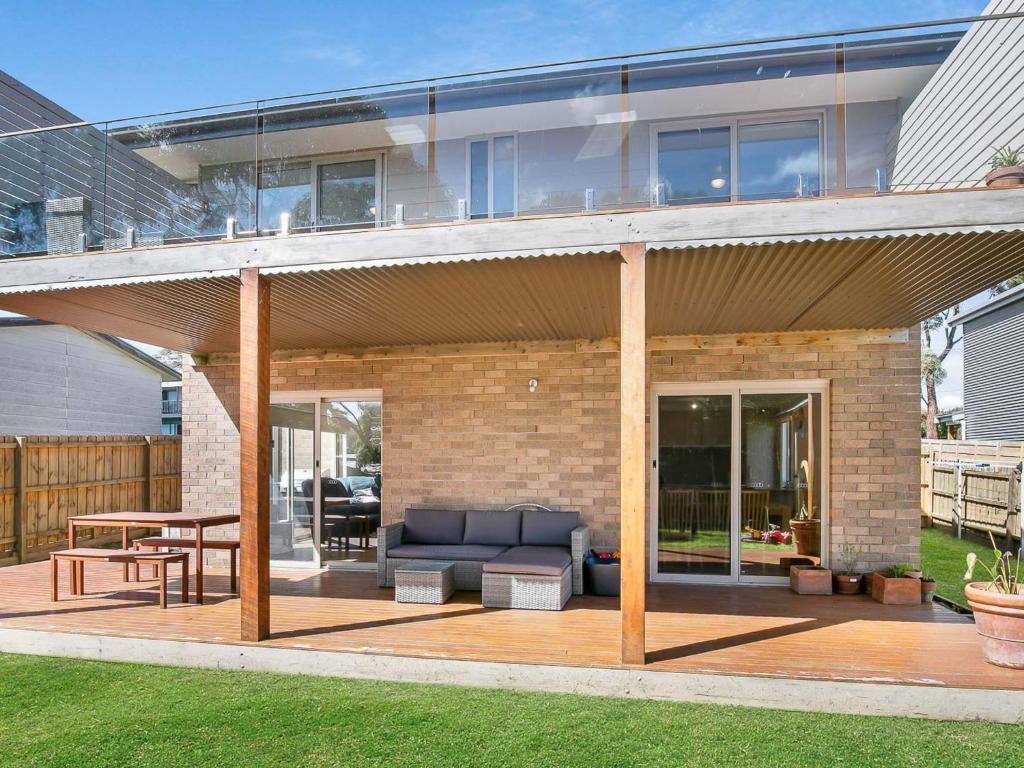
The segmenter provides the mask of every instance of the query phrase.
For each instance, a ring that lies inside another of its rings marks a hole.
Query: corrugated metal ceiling
[[[1024,231],[936,233],[890,237],[684,247],[651,251],[648,272],[648,334],[660,335],[770,332],[905,327],[1024,269]],[[364,264],[327,269],[287,269],[272,273],[271,328],[273,349],[348,348],[486,342],[608,338],[618,335],[618,256],[609,252],[407,264]],[[0,296],[0,307],[83,328],[200,353],[235,351],[238,337],[238,278],[217,276]]]

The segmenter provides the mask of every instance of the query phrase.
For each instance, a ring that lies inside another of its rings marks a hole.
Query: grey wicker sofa
[[[455,588],[459,590],[480,591],[484,588],[484,565],[493,562],[495,574],[491,581],[508,582],[510,576],[518,575],[541,577],[526,580],[535,588],[537,582],[559,588],[563,581],[570,586],[573,594],[583,594],[583,562],[590,548],[589,527],[579,524],[579,512],[555,512],[530,504],[498,511],[423,509],[407,509],[404,521],[378,528],[378,586],[394,587],[394,572],[397,567],[431,561],[447,561],[455,563]]]

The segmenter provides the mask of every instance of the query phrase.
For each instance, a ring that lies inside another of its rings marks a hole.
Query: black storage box
[[[594,557],[588,557],[585,562],[585,574],[587,591],[595,595],[608,596],[620,596],[620,561],[613,559],[602,559]]]

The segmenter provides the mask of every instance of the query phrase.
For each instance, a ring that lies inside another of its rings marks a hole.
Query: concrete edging
[[[450,660],[223,643],[135,638],[0,628],[0,652],[214,669],[239,670],[420,683],[687,702],[847,714],[1024,724],[1024,691],[958,688],[944,686],[812,680],[686,673],[608,667],[600,668]]]

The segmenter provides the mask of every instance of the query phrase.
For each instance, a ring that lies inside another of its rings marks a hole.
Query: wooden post
[[[1007,481],[1007,503],[1006,507],[1007,511],[1005,526],[1005,545],[1007,549],[1012,551],[1014,538],[1013,533],[1017,504],[1016,497],[1016,491],[1019,480],[1018,470],[1013,468],[1008,472]]]
[[[621,537],[621,655],[623,664],[645,664],[646,522],[645,483],[647,468],[645,442],[646,408],[646,339],[645,316],[646,243],[631,243],[621,245],[620,292],[621,329],[620,334],[620,408],[621,430],[620,484],[621,496],[620,515]]]
[[[27,562],[28,510],[26,496],[28,461],[26,439],[22,437],[16,437],[14,460],[15,493],[14,498],[14,523],[15,551],[20,564]]]
[[[151,436],[145,436],[145,441],[143,461],[143,470],[145,478],[144,487],[145,511],[156,511],[153,503],[154,487],[154,470],[152,452],[153,454],[153,444]]]
[[[269,418],[270,358],[269,329],[270,285],[266,277],[260,275],[257,269],[241,269],[240,310],[239,420],[240,446],[240,553],[241,640],[261,641],[269,636],[270,584],[269,553]]]

